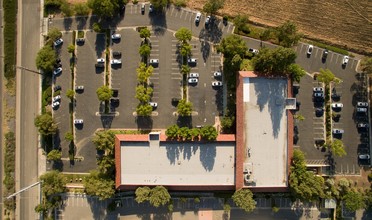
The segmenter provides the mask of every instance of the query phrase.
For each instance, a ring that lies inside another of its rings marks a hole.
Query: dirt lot
[[[270,26],[276,26],[287,20],[295,21],[298,25],[301,32],[312,38],[316,38],[339,45],[346,46],[355,50],[364,50],[372,55],[372,0],[366,0],[295,0],[226,0],[224,8],[221,12],[234,16],[243,12],[249,15],[251,21]],[[193,8],[201,9],[207,0],[189,0],[188,7]]]

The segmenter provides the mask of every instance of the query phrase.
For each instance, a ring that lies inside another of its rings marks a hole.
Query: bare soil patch
[[[296,1],[290,0],[226,0],[224,8],[220,13],[234,16],[241,14],[245,14],[249,15],[251,21],[264,25],[271,26],[277,26],[283,23],[287,20],[291,20],[297,23],[300,31],[308,37],[317,39],[358,51],[364,51],[372,55],[372,1],[368,0],[310,0],[298,0]],[[188,0],[188,7],[201,10],[204,4],[208,0]]]

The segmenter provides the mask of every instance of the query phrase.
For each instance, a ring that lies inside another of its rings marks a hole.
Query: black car
[[[322,59],[324,62],[327,58],[328,54],[328,50],[326,49],[325,49],[322,54]]]
[[[58,57],[56,60],[56,63],[60,63],[61,61],[60,57],[59,59]]]
[[[322,108],[316,108],[315,113],[316,116],[319,117],[323,116],[324,112],[324,109]]]
[[[55,63],[54,66],[54,68],[57,68],[62,67],[62,64],[60,63]]]
[[[55,87],[54,85],[54,92],[61,90],[61,86],[60,85],[56,85]]]
[[[121,52],[117,51],[114,51],[112,54],[114,58],[121,58],[121,54],[122,56]]]

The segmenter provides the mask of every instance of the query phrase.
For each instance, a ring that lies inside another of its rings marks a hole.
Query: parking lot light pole
[[[30,69],[26,67],[20,66],[14,66],[15,68],[28,71],[34,73],[41,75],[42,75],[42,73],[38,71]]]

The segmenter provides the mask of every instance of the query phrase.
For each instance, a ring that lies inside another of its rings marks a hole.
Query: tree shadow
[[[106,213],[107,207],[103,206],[102,203],[108,204],[110,203],[110,199],[101,201],[100,199],[99,201],[97,197],[89,196],[88,195],[87,200],[90,206],[91,210],[91,211],[93,214],[93,219],[106,219]]]
[[[177,120],[177,125],[180,127],[185,127],[192,128],[192,117],[190,116],[179,116]]]
[[[75,17],[75,20],[77,24],[77,30],[81,30],[86,29],[86,26],[88,17],[84,16],[80,16],[82,17]]]
[[[105,44],[106,46],[105,38],[106,40],[105,34],[99,33],[96,34],[95,48],[97,57],[104,57],[106,56],[102,55],[105,49]]]
[[[159,10],[155,10],[153,13],[149,13],[148,15],[150,19],[150,23],[152,26],[153,31],[155,36],[159,36],[164,35],[165,32],[167,28],[166,15],[164,10],[158,11]]]
[[[103,115],[105,116],[101,116],[100,118],[102,125],[103,128],[106,129],[110,129],[112,124],[113,120],[115,117],[114,115],[110,116],[112,115]]]
[[[64,165],[62,161],[63,160],[57,160],[53,161],[52,169],[53,168],[55,170],[57,170],[61,172],[63,171],[63,167]]]
[[[215,97],[215,104],[219,113],[219,116],[222,116],[223,114],[223,99],[220,98],[223,97],[223,87],[221,86],[219,87],[214,87],[212,88],[216,90]]]
[[[137,129],[140,130],[151,130],[153,126],[153,121],[152,117],[148,116],[137,116],[135,119],[136,124],[137,122]]]
[[[53,149],[60,149],[61,147],[61,142],[60,131],[58,128],[56,134],[54,134],[53,143]],[[49,152],[48,150],[47,153]]]
[[[200,50],[201,51],[204,62],[206,62],[207,58],[210,56],[211,47],[209,42],[205,41],[201,41],[201,45]]]
[[[201,146],[200,149],[200,160],[202,164],[206,171],[212,171],[214,166],[216,154],[216,146],[214,146],[210,144],[210,145],[205,146]]]

